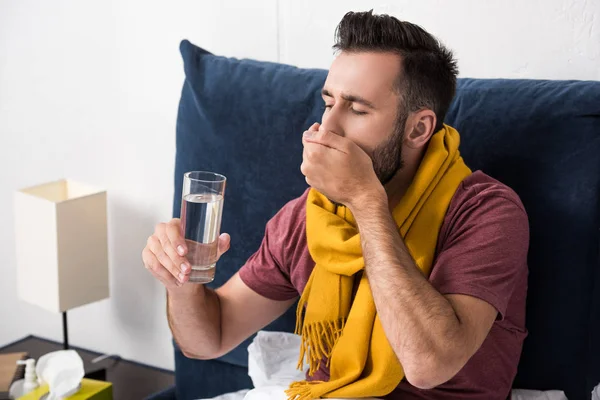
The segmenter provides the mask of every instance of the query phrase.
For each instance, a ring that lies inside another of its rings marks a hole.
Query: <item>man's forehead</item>
[[[395,87],[400,71],[400,56],[393,53],[383,52],[341,52],[334,60],[329,71],[324,87],[328,91],[335,95],[341,92],[357,95],[375,102],[378,98],[396,96]]]

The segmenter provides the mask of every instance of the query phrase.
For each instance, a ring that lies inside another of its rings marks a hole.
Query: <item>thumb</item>
[[[310,138],[317,134],[319,131],[321,127],[320,123],[316,122],[310,126],[308,130],[303,133],[303,138]]]
[[[218,243],[218,258],[220,258],[223,254],[229,250],[230,246],[230,235],[226,233],[224,233],[219,236]]]

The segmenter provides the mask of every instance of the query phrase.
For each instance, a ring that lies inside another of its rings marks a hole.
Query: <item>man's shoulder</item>
[[[278,232],[287,231],[291,229],[296,229],[305,225],[306,215],[306,205],[309,189],[307,189],[302,195],[287,202],[276,214],[269,222],[270,227]]]
[[[528,235],[529,227],[528,219],[524,205],[516,192],[505,184],[480,171],[476,171],[462,181],[457,189],[447,211],[440,233],[438,248],[444,247],[444,245],[453,242],[452,238],[463,237],[469,232],[476,237],[478,231],[483,230],[492,225],[496,226],[499,230],[507,233],[518,231],[524,235]]]
[[[465,178],[457,190],[452,201],[448,212],[457,211],[476,206],[483,206],[489,203],[499,204],[503,204],[509,207],[515,207],[526,213],[525,209],[517,193],[511,188],[505,184],[495,179],[481,171],[476,171]]]
[[[300,213],[306,215],[306,203],[310,189],[311,188],[307,188],[303,193],[303,194],[287,202],[280,210],[280,212],[296,214]]]

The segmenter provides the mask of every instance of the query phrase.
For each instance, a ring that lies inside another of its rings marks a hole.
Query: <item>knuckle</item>
[[[151,271],[155,271],[159,269],[161,265],[158,261],[159,260],[153,259],[155,260],[151,260],[148,265],[148,269]]]
[[[176,240],[180,239],[181,234],[180,233],[180,229],[178,225],[170,225],[167,232],[167,236],[172,240]]]
[[[156,260],[152,258],[149,257],[146,261],[145,264],[146,268],[151,271],[155,270],[156,268]]]
[[[168,239],[165,241],[161,242],[161,248],[164,253],[166,253],[166,255],[170,257],[171,255],[172,247]]]
[[[157,241],[162,245],[160,246],[165,246],[168,241],[168,237],[165,231],[162,231],[162,232],[156,235]]]
[[[160,267],[162,264],[160,260],[160,256],[158,256],[154,254],[153,253],[148,261],[148,265],[149,263],[152,267],[152,269],[156,269]]]
[[[148,264],[148,263],[149,257],[150,259],[148,252],[150,251],[146,248],[144,248],[141,253],[142,260],[144,264],[147,268]]]
[[[161,264],[162,265],[165,267],[168,267],[171,261],[165,253],[162,252],[158,254],[157,253],[156,257]]]
[[[177,269],[175,266],[175,265],[171,259],[165,254],[163,254],[160,259],[160,262],[163,267],[164,268],[174,273]]]
[[[157,240],[156,236],[155,235],[151,235],[147,240],[147,247],[151,249],[155,247]]]
[[[155,225],[155,232],[159,232],[163,230],[164,230],[164,228],[165,224],[163,223],[159,223]]]

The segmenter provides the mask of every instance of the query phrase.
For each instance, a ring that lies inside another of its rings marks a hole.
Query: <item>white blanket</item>
[[[249,374],[255,388],[227,394],[210,399],[199,399],[203,400],[287,400],[284,390],[288,387],[291,382],[304,379],[305,371],[300,371],[295,368],[299,357],[300,337],[289,333],[260,331],[248,349],[249,355],[248,366]],[[562,391],[548,391],[544,392],[517,389],[512,391],[512,400],[568,400]],[[363,398],[354,400],[376,400]],[[594,396],[593,400],[600,400]]]

